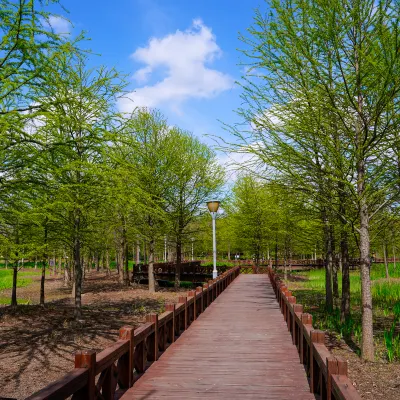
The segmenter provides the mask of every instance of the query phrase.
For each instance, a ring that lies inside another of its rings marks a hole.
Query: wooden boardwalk
[[[292,399],[302,400],[316,399],[311,393],[303,365],[299,361],[299,356],[278,305],[268,275],[242,274],[225,290],[171,346],[122,397],[123,400],[170,399]]]

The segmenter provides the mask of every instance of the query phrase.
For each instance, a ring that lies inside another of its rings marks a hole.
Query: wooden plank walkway
[[[299,357],[275,298],[271,284],[267,275],[242,274],[225,290],[171,346],[122,397],[123,400],[170,399],[291,399],[303,400],[316,399],[310,392],[304,367],[299,361]]]

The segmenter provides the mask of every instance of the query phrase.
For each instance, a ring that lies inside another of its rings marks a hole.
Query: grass
[[[362,337],[361,322],[361,284],[359,271],[351,271],[350,276],[351,298],[351,316],[344,324],[340,320],[340,307],[339,303],[332,313],[327,313],[325,306],[325,270],[313,270],[311,271],[294,273],[297,279],[288,283],[288,287],[292,290],[299,304],[303,304],[305,311],[313,315],[314,326],[319,329],[328,330],[343,338],[358,352]],[[374,335],[377,357],[386,358],[389,362],[400,361],[400,334],[398,328],[400,321],[400,262],[395,269],[393,264],[389,264],[389,271],[390,279],[386,279],[385,268],[383,264],[373,264],[371,268],[372,293],[374,313]],[[339,291],[341,291],[341,276],[339,276]]]
[[[13,269],[0,269],[0,290],[10,289],[12,288],[13,274]],[[17,287],[25,287],[33,281],[29,276],[36,275],[40,275],[41,271],[19,271],[17,279]]]
[[[13,269],[0,269],[0,290],[11,289],[12,287],[13,273]],[[24,287],[28,285],[32,282],[31,275],[40,275],[41,271],[19,271],[17,281],[17,287]],[[6,305],[10,304],[11,298],[4,296],[0,296],[0,305]],[[29,299],[23,299],[19,298],[18,301],[19,304],[29,304]]]

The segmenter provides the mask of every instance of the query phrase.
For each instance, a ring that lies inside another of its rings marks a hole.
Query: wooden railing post
[[[158,357],[158,314],[153,313],[146,316],[146,321],[149,322],[154,323],[154,333],[148,336],[148,342],[147,344],[148,348],[148,352],[147,357],[148,361],[157,361]]]
[[[199,314],[203,313],[204,309],[203,294],[203,287],[200,286],[196,288],[196,293],[201,293],[200,298],[198,303],[200,304],[198,306],[199,310]]]
[[[300,333],[300,328],[296,323],[296,313],[302,313],[303,311],[303,306],[299,304],[293,304],[293,317],[292,334],[293,344],[297,346],[298,350],[300,349],[299,343]]]
[[[181,322],[180,327],[181,330],[186,330],[188,326],[188,312],[187,301],[187,297],[185,296],[180,296],[179,299],[179,303],[183,303],[184,305],[184,309],[183,318],[180,318]]]
[[[192,321],[196,320],[196,292],[194,291],[189,291],[188,293],[188,297],[193,297],[193,301],[192,305],[188,305],[188,316],[189,326]]]
[[[300,337],[300,362],[305,365],[306,359],[306,340],[304,336],[304,325],[311,325],[312,327],[312,315],[307,313],[303,313],[301,316]]]
[[[95,398],[95,389],[96,391],[95,383],[96,361],[96,352],[91,350],[84,351],[80,351],[75,354],[75,368],[88,368],[88,378],[87,385],[76,393],[73,398],[79,400],[83,399],[94,400]]]
[[[288,301],[287,308],[287,323],[288,331],[292,333],[293,327],[292,325],[294,321],[294,313],[293,316],[290,307],[291,304],[293,309],[293,306],[296,302],[296,297],[295,297],[291,295],[287,297],[287,303]]]
[[[203,309],[207,308],[209,305],[209,285],[210,284],[206,283],[204,284],[203,285]]]
[[[337,357],[331,356],[326,358],[327,372],[327,379],[326,386],[327,400],[331,400],[336,397],[332,396],[333,392],[332,379],[332,375],[340,375],[346,377],[348,373],[347,368],[347,361],[343,360],[344,359]]]
[[[132,386],[133,382],[133,364],[134,342],[134,328],[129,326],[125,326],[119,329],[119,338],[125,340],[129,340],[129,352],[121,357],[118,361],[117,368],[118,368],[119,386],[124,389]]]
[[[282,313],[285,319],[284,301],[284,298],[286,293],[288,290],[286,286],[285,285],[281,285],[279,296],[280,302],[280,306]]]
[[[175,340],[175,336],[179,336],[179,331],[177,335],[177,325],[175,321],[175,314],[176,304],[172,303],[168,303],[165,307],[166,311],[169,311],[173,313],[172,317],[172,321],[168,330],[167,335],[167,339],[169,343],[173,343]]]
[[[314,344],[318,343],[320,344],[324,344],[325,338],[325,332],[318,330],[312,330],[310,333],[310,389],[312,393],[316,393],[318,388],[318,384],[320,380],[319,368],[314,356]]]

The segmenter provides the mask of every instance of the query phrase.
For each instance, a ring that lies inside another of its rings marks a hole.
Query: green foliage
[[[234,267],[235,264],[233,262],[225,261],[217,261],[216,266],[219,267]],[[201,266],[211,268],[213,267],[213,262],[203,262],[201,265]]]

